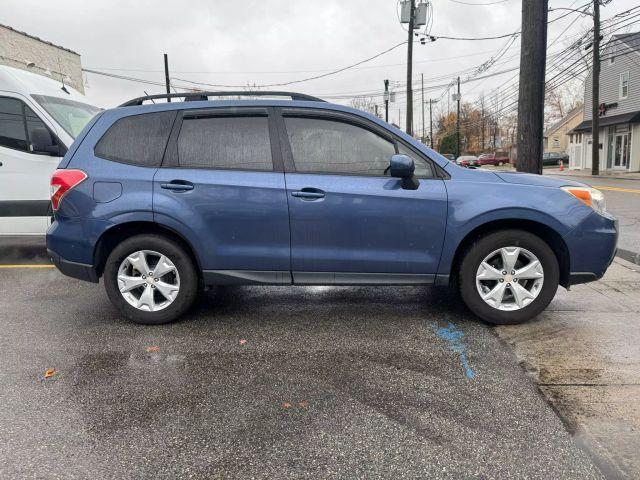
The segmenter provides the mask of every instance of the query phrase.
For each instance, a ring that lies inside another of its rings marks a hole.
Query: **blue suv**
[[[188,310],[198,291],[210,285],[405,285],[428,284],[455,286],[469,309],[486,321],[502,324],[522,322],[540,313],[554,297],[557,287],[592,281],[602,277],[614,257],[617,239],[617,220],[606,212],[602,193],[579,183],[534,175],[462,168],[392,126],[367,113],[299,94],[268,93],[289,99],[216,100],[219,92],[178,95],[186,101],[148,105],[142,102],[159,96],[141,98],[97,115],[76,139],[51,179],[54,220],[47,234],[47,248],[61,273],[96,283],[102,276],[108,296],[121,313],[137,323],[160,324],[174,320]]]

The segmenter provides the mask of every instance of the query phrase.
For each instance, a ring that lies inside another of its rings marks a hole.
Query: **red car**
[[[483,154],[478,157],[478,165],[482,166],[483,165],[490,165],[501,166],[504,164],[509,164],[510,160],[509,157],[497,154]]]

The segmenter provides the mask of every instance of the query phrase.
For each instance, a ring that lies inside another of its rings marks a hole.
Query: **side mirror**
[[[29,132],[30,141],[31,139],[32,152],[38,154],[43,154],[53,156],[60,156],[61,151],[58,145],[56,145],[49,131],[44,128],[35,128]]]
[[[415,165],[413,159],[412,159],[406,155],[400,154],[396,154],[391,157],[390,164],[390,175],[393,177],[402,179],[402,189],[414,190],[418,188],[420,182],[414,177]]]

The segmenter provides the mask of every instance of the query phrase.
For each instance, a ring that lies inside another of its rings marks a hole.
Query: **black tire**
[[[558,287],[559,279],[559,268],[557,258],[547,243],[536,235],[520,230],[504,230],[491,233],[479,238],[467,249],[461,262],[458,277],[458,282],[461,295],[468,308],[476,315],[486,321],[495,324],[516,324],[528,321],[536,316],[545,309],[554,297]],[[487,255],[500,248],[510,246],[521,247],[529,251],[539,259],[544,272],[544,280],[541,288],[536,298],[530,303],[519,310],[505,311],[495,308],[484,301],[476,287],[476,274],[481,263]]]
[[[128,238],[113,249],[106,262],[103,276],[107,295],[116,308],[126,317],[136,323],[150,325],[157,325],[171,322],[177,319],[189,309],[195,299],[198,288],[198,278],[194,264],[188,253],[177,243],[161,235],[149,234],[144,234]],[[139,250],[151,250],[164,255],[174,264],[178,272],[180,280],[180,288],[177,295],[171,304],[161,310],[153,312],[140,310],[129,304],[124,298],[120,292],[117,279],[119,267],[126,257]]]

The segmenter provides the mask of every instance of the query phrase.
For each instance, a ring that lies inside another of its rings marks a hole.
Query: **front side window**
[[[426,161],[420,157],[415,153],[407,147],[400,143],[398,145],[398,153],[406,155],[413,159],[415,167],[414,175],[420,178],[429,178],[435,176],[431,164]]]
[[[174,111],[166,111],[164,112],[156,112],[130,116],[121,118],[112,125],[97,143],[94,150],[96,156],[123,163],[144,166],[160,166],[176,112]]]
[[[273,171],[273,165],[269,133],[268,120],[267,116],[219,116],[217,117],[184,118],[177,143],[178,159],[180,167],[244,170]]]
[[[91,105],[67,99],[42,95],[31,95],[36,101],[69,135],[75,139],[85,126],[100,110],[100,109]]]
[[[13,98],[0,97],[0,146],[28,152],[29,147],[25,122],[25,116],[23,110],[22,101]]]
[[[56,137],[30,107],[20,100],[14,98],[4,97],[0,97],[0,146],[22,151],[41,154],[54,153],[47,148],[58,146],[58,141]]]
[[[395,148],[393,143],[366,129],[347,123],[332,120],[311,118],[284,117],[295,165],[298,172],[304,172],[377,176],[383,176],[389,164],[391,156],[395,154]]]
[[[630,77],[629,72],[625,72],[620,74],[620,99],[625,99],[628,97],[629,89],[629,79]]]

